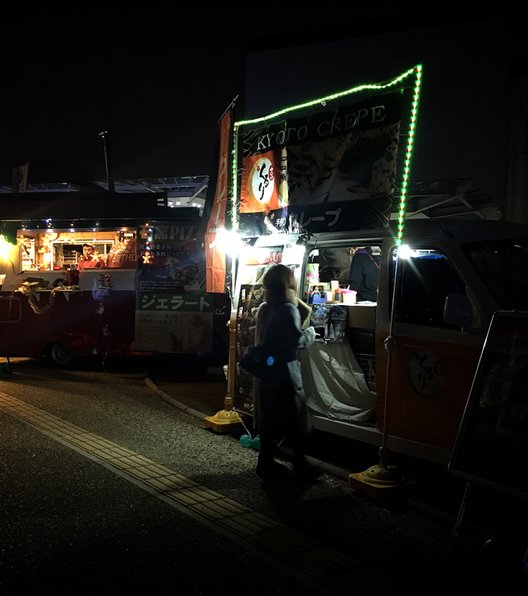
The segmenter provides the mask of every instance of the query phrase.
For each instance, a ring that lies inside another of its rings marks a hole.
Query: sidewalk
[[[203,421],[205,417],[213,415],[220,411],[225,409],[225,400],[227,389],[227,384],[224,373],[215,369],[196,377],[191,376],[187,380],[177,381],[155,375],[146,377],[145,381],[148,387],[161,398],[179,409]],[[353,471],[308,455],[307,460],[314,466],[319,467],[324,472],[347,481],[349,474]],[[241,437],[251,431],[244,427],[244,425],[250,426],[251,420],[242,418],[243,423],[238,430],[233,430],[234,434],[240,433]],[[292,455],[287,448],[279,449],[287,459]]]

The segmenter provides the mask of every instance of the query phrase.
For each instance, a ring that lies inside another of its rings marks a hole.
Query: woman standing
[[[291,269],[283,264],[271,265],[265,274],[262,281],[265,291],[265,300],[259,307],[256,319],[256,344],[265,343],[275,360],[280,363],[277,378],[272,381],[255,380],[254,423],[260,435],[260,450],[256,471],[260,477],[267,480],[280,479],[288,474],[287,468],[274,460],[275,442],[286,439],[294,454],[294,475],[315,477],[314,471],[308,466],[304,453],[305,436],[311,431],[311,418],[307,407],[303,388],[300,363],[297,357],[297,349],[306,347],[314,342],[316,336],[313,325],[303,329],[309,321],[311,309],[297,297],[295,277]],[[281,368],[284,374],[280,374]]]

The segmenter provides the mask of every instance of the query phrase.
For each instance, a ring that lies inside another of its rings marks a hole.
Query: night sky
[[[209,175],[216,169],[217,121],[232,100],[239,94],[237,117],[243,117],[245,52],[287,45],[300,45],[336,37],[376,34],[431,22],[432,14],[414,15],[414,22],[404,15],[390,16],[395,9],[386,8],[374,16],[354,14],[353,24],[337,27],[334,18],[332,27],[318,28],[292,23],[281,34],[252,23],[245,36],[227,32],[220,38],[198,29],[194,37],[183,37],[175,30],[168,41],[165,37],[116,47],[104,43],[87,45],[80,42],[61,46],[29,44],[12,44],[2,53],[3,73],[0,148],[0,184],[11,184],[13,164],[30,162],[29,183],[44,182],[106,180],[104,150],[100,132],[105,129],[111,129],[111,162],[114,179]],[[434,21],[448,17],[438,14]]]
[[[12,164],[30,161],[29,182],[58,181],[60,177],[106,180],[103,142],[98,132],[111,129],[111,162],[115,179],[154,177],[209,175],[216,158],[217,121],[234,97],[243,94],[243,76],[245,60],[245,44],[243,40],[221,41],[201,38],[124,48],[65,48],[40,47],[36,50],[15,48],[8,60],[10,64],[8,83],[9,93],[4,94],[0,148],[0,183],[10,184]]]

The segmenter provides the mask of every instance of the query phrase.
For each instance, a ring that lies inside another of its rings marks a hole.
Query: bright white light
[[[415,255],[415,251],[411,249],[412,248],[408,245],[400,245],[398,248],[397,255],[399,259],[408,260],[414,256]]]
[[[243,246],[242,240],[238,234],[232,230],[227,230],[224,228],[218,228],[215,240],[209,244],[209,248],[217,248],[221,251],[234,257],[237,257],[240,253]]]
[[[303,263],[304,257],[306,250],[306,246],[303,244],[293,244],[285,247],[284,252],[283,258],[283,262],[288,263]]]
[[[11,243],[7,241],[4,235],[0,235],[0,259],[3,260],[9,260],[11,255],[12,249],[15,247]]]

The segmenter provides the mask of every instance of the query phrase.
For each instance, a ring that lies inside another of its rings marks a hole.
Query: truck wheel
[[[54,365],[61,366],[66,366],[72,361],[73,357],[73,350],[70,344],[58,342],[51,345],[49,349],[49,356]]]

